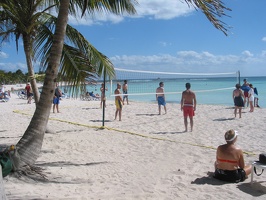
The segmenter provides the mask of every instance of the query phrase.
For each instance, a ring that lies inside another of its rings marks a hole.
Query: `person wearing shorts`
[[[196,104],[196,96],[194,92],[190,90],[191,86],[190,82],[185,84],[186,90],[182,92],[181,103],[181,111],[183,111],[184,121],[185,128],[185,132],[189,131],[188,130],[188,117],[190,118],[190,122],[191,132],[193,131],[193,117],[195,116]]]
[[[121,87],[121,84],[119,83],[117,83],[117,87],[114,93],[115,93],[115,101],[116,109],[115,116],[115,120],[117,119],[117,115],[119,115],[119,121],[121,121],[122,113],[122,105],[124,105],[124,103],[121,96],[121,90],[120,92]]]
[[[165,111],[165,115],[167,113],[166,104],[164,90],[164,84],[165,83],[161,82],[160,81],[159,86],[156,90],[156,99],[158,103],[159,116],[160,114],[161,116],[161,106],[163,106]]]

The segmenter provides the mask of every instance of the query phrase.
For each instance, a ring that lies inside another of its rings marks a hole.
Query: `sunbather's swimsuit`
[[[117,109],[122,109],[122,104],[121,100],[117,99],[116,98],[115,103]]]
[[[234,170],[228,170],[216,169],[214,174],[214,178],[225,181],[230,182],[240,182],[245,180],[246,178],[246,172],[241,168]],[[216,159],[220,162],[225,162],[235,164],[239,163],[238,162],[238,161],[222,159]]]
[[[235,96],[234,99],[234,105],[238,107],[244,107],[244,104],[243,99],[241,95],[237,96]]]
[[[166,104],[165,100],[163,96],[159,96],[157,97],[158,105],[162,105],[165,106]]]
[[[188,117],[187,116],[191,117],[195,115],[194,110],[194,108],[192,104],[184,104],[183,107],[183,113],[184,117]]]

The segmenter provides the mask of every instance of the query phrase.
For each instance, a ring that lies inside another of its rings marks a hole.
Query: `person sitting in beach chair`
[[[94,98],[92,99],[94,100],[100,100],[100,98],[99,94],[96,94],[96,95],[92,92],[94,91],[87,93],[91,96],[90,97]]]
[[[214,178],[228,182],[237,182],[244,181],[250,173],[251,173],[252,167],[251,165],[245,165],[244,159],[243,152],[241,149],[236,147],[235,144],[238,136],[237,132],[233,130],[230,130],[225,133],[225,136],[226,144],[218,146],[216,153],[215,169]]]

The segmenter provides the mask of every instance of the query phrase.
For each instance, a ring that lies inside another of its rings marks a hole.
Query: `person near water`
[[[189,131],[188,130],[188,122],[187,118],[189,117],[190,118],[190,122],[191,132],[193,131],[193,118],[195,114],[196,109],[196,105],[197,101],[196,102],[196,97],[195,93],[191,90],[190,91],[191,85],[190,83],[187,83],[185,84],[186,90],[182,92],[181,103],[181,111],[183,111],[184,121],[185,128],[185,132]]]
[[[248,98],[250,106],[250,111],[248,112],[253,112],[254,110],[254,89],[252,84],[249,84],[250,90],[248,92]]]
[[[160,81],[159,86],[156,90],[156,100],[158,103],[159,116],[160,114],[161,116],[161,106],[163,106],[165,111],[165,115],[167,113],[166,104],[164,90],[164,84],[165,83],[161,82]]]
[[[128,94],[127,96],[128,92],[128,85],[127,80],[124,80],[124,83],[122,87],[123,93],[123,102],[124,102],[126,98],[127,104],[128,105],[129,104],[128,99]]]
[[[115,116],[115,120],[117,119],[117,115],[119,115],[119,121],[121,121],[122,115],[122,108],[124,104],[123,99],[122,101],[121,93],[120,88],[121,90],[121,84],[119,83],[117,83],[117,87],[115,91],[114,90],[115,96],[115,103],[116,107]]]
[[[244,92],[244,108],[246,105],[247,102],[247,108],[249,104],[248,95],[248,91],[250,90],[249,83],[248,84],[247,79],[243,79],[243,83],[244,82],[242,86],[241,87],[241,88]]]
[[[243,93],[241,89],[239,88],[241,88],[240,84],[236,84],[235,86],[236,88],[233,92],[233,99],[235,108],[234,110],[234,114],[236,118],[237,113],[237,109],[239,113],[239,118],[241,118],[242,111],[242,107],[244,107],[244,103],[243,98],[245,98]]]

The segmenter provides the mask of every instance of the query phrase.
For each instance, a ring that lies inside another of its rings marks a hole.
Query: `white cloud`
[[[263,36],[262,41],[266,42],[266,37],[264,37]]]
[[[110,58],[114,65],[118,68],[134,69],[138,70],[157,71],[172,72],[193,73],[213,73],[234,72],[243,70],[248,75],[266,75],[266,69],[264,69],[266,52],[262,52],[261,55],[254,55],[250,52],[246,51],[239,55],[215,55],[209,52],[182,51],[179,51],[175,56],[167,54],[158,55],[142,56],[135,55],[129,56],[125,55],[112,57]]]
[[[0,69],[8,72],[10,71],[13,72],[17,71],[19,69],[24,72],[27,72],[27,65],[24,63],[0,63]]]
[[[195,11],[194,7],[189,6],[185,3],[180,2],[182,1],[164,0],[154,0],[150,1],[144,0],[138,0],[139,4],[135,6],[136,12],[137,10],[137,14],[133,15],[124,14],[122,15],[115,15],[110,13],[102,12],[96,12],[95,11],[94,16],[89,16],[81,18],[76,18],[72,16],[69,17],[69,22],[70,24],[79,25],[87,25],[100,24],[105,22],[118,23],[123,21],[125,17],[132,18],[142,18],[147,17],[153,19],[162,19],[166,20],[188,15]],[[77,15],[81,17],[81,14]]]
[[[0,58],[5,59],[3,58],[8,58],[9,57],[7,53],[3,52],[0,52]]]
[[[247,51],[243,51],[242,54],[243,55],[247,57],[253,57],[253,55],[250,51],[246,50]]]

